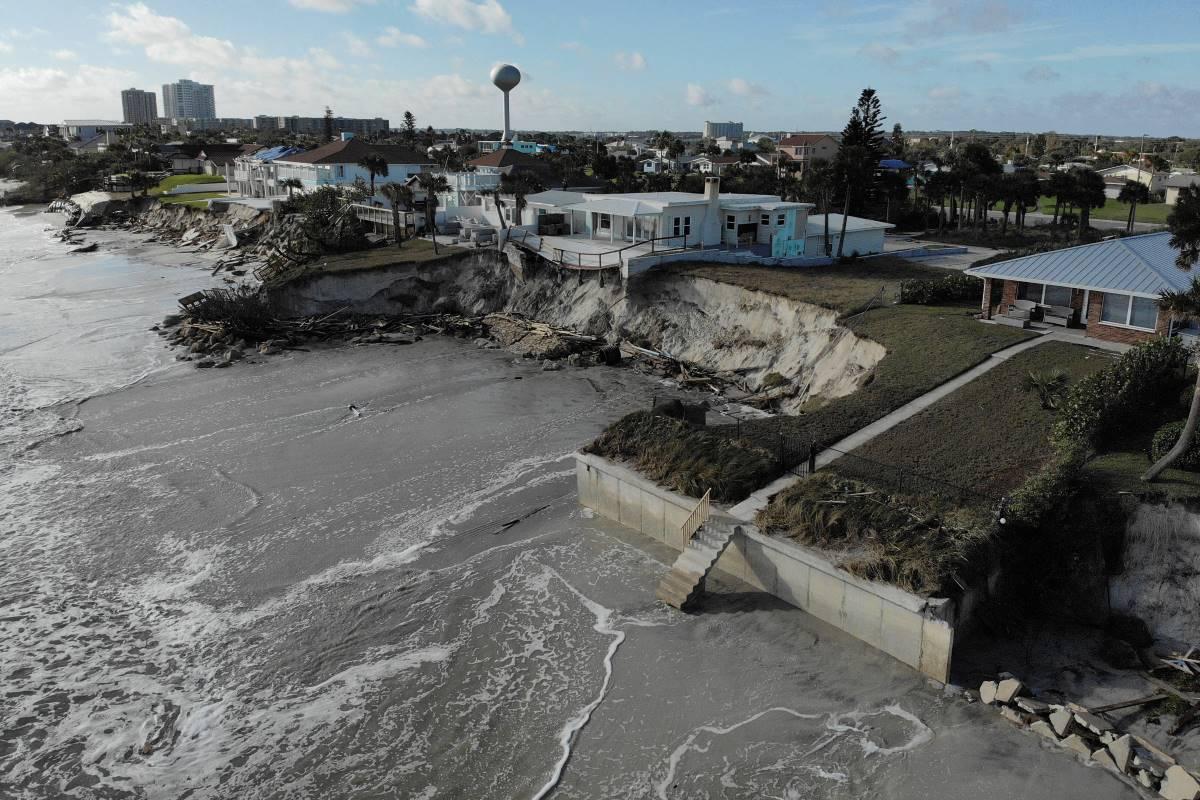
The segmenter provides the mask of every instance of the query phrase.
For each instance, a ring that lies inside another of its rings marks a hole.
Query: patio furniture
[[[1064,306],[1045,306],[1042,312],[1042,321],[1048,324],[1057,325],[1064,327],[1070,327],[1074,319],[1075,311],[1073,308]]]
[[[1005,315],[1009,318],[1028,321],[1032,319],[1037,309],[1037,304],[1032,301],[1018,299],[1010,305]]]

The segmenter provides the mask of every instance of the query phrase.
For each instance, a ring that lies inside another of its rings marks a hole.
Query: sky
[[[397,127],[404,110],[412,110],[422,128],[500,128],[502,99],[487,78],[495,63],[514,63],[525,76],[511,97],[514,129],[606,131],[644,129],[700,130],[705,120],[739,120],[750,130],[839,130],[863,87],[876,88],[889,121],[910,130],[1001,130],[1200,137],[1200,17],[1195,0],[946,0],[761,2],[718,0],[611,0],[595,4],[520,0],[149,0],[140,2],[0,0],[0,118],[46,122],[86,118],[121,119],[120,89],[139,87],[161,94],[161,84],[186,77],[214,85],[218,116],[320,115],[327,104],[338,116],[387,117]]]

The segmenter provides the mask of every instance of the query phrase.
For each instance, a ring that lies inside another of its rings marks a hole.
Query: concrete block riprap
[[[996,704],[997,683],[995,681],[984,681],[981,685],[979,691],[981,701],[988,705]]]
[[[1025,689],[1023,684],[1018,680],[1014,678],[1009,678],[1001,681],[997,686],[996,697],[997,702],[1008,704],[1013,702]]]
[[[1073,713],[1069,709],[1058,707],[1050,713],[1049,721],[1055,732],[1060,737],[1066,737],[1069,733],[1074,717]]]
[[[1088,742],[1077,734],[1071,734],[1059,742],[1062,746],[1079,754],[1090,760],[1093,756],[1093,749],[1089,746]]]
[[[1027,714],[1009,706],[1005,706],[1000,709],[1000,715],[1012,723],[1024,728],[1031,720],[1032,715]]]
[[[1105,733],[1112,731],[1112,725],[1099,716],[1086,712],[1075,712],[1074,717],[1076,722],[1080,725],[1098,736]]]
[[[1025,697],[1018,697],[1015,702],[1017,707],[1028,713],[1042,715],[1048,714],[1051,710],[1049,704],[1033,698]]]
[[[1198,800],[1200,796],[1200,782],[1182,767],[1178,765],[1173,765],[1167,769],[1159,791],[1160,795],[1168,800]]]
[[[1132,737],[1127,734],[1117,738],[1117,739],[1107,745],[1107,749],[1115,764],[1120,771],[1126,771],[1130,764],[1132,757]]]
[[[1059,739],[1058,738],[1050,724],[1043,720],[1040,720],[1033,723],[1030,727],[1031,730],[1048,739],[1056,741]]]

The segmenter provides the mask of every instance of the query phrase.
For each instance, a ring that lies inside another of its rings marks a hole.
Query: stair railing
[[[683,539],[685,546],[702,526],[707,522],[710,516],[711,506],[710,501],[711,489],[708,489],[698,503],[682,526]]]

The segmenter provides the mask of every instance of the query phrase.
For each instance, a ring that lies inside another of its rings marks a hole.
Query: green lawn
[[[227,198],[226,192],[201,192],[180,195],[166,196],[160,196],[158,201],[162,204],[181,204],[202,207],[206,205],[206,201],[210,199]]]
[[[1147,204],[1139,204],[1137,208],[1136,221],[1141,222],[1160,224],[1166,224],[1166,218],[1172,207],[1164,203],[1151,203]],[[1099,219],[1125,221],[1128,217],[1129,206],[1114,199],[1109,198],[1103,207],[1091,210],[1091,219]],[[1051,196],[1044,196],[1039,199],[1039,210],[1044,214],[1053,215],[1054,211],[1055,199]],[[1002,204],[997,204],[994,209],[1002,211]]]
[[[1014,490],[1053,455],[1047,440],[1056,412],[1043,408],[1037,394],[1023,387],[1027,374],[1062,369],[1071,383],[1113,362],[1113,353],[1066,342],[1047,342],[1017,355],[853,452],[867,462],[846,456],[831,467],[846,476],[893,485],[898,481],[896,467],[933,479],[908,481],[918,492],[957,495],[956,487],[966,487],[991,498]]]
[[[879,342],[888,352],[857,392],[828,402],[812,401],[796,415],[744,423],[743,432],[765,446],[777,451],[781,432],[788,435],[792,450],[805,451],[809,442],[827,446],[983,361],[992,353],[1035,335],[1015,328],[981,324],[975,318],[976,304],[936,306],[892,305],[900,280],[946,276],[948,271],[895,258],[881,258],[828,267],[789,269],[679,263],[670,267],[671,272],[696,276],[784,296],[836,310],[845,316],[843,323],[858,336]],[[882,287],[886,305],[858,314],[849,314],[877,297]]]
[[[154,196],[161,195],[178,186],[186,185],[212,183],[222,183],[226,180],[223,176],[200,174],[172,175],[164,179],[148,191],[149,195]]]
[[[432,242],[422,238],[404,240],[401,248],[396,247],[394,241],[384,246],[357,252],[321,257],[319,265],[322,272],[336,272],[378,268],[403,263],[419,263],[439,260],[463,252],[462,248],[439,245],[439,252],[435,254]]]

